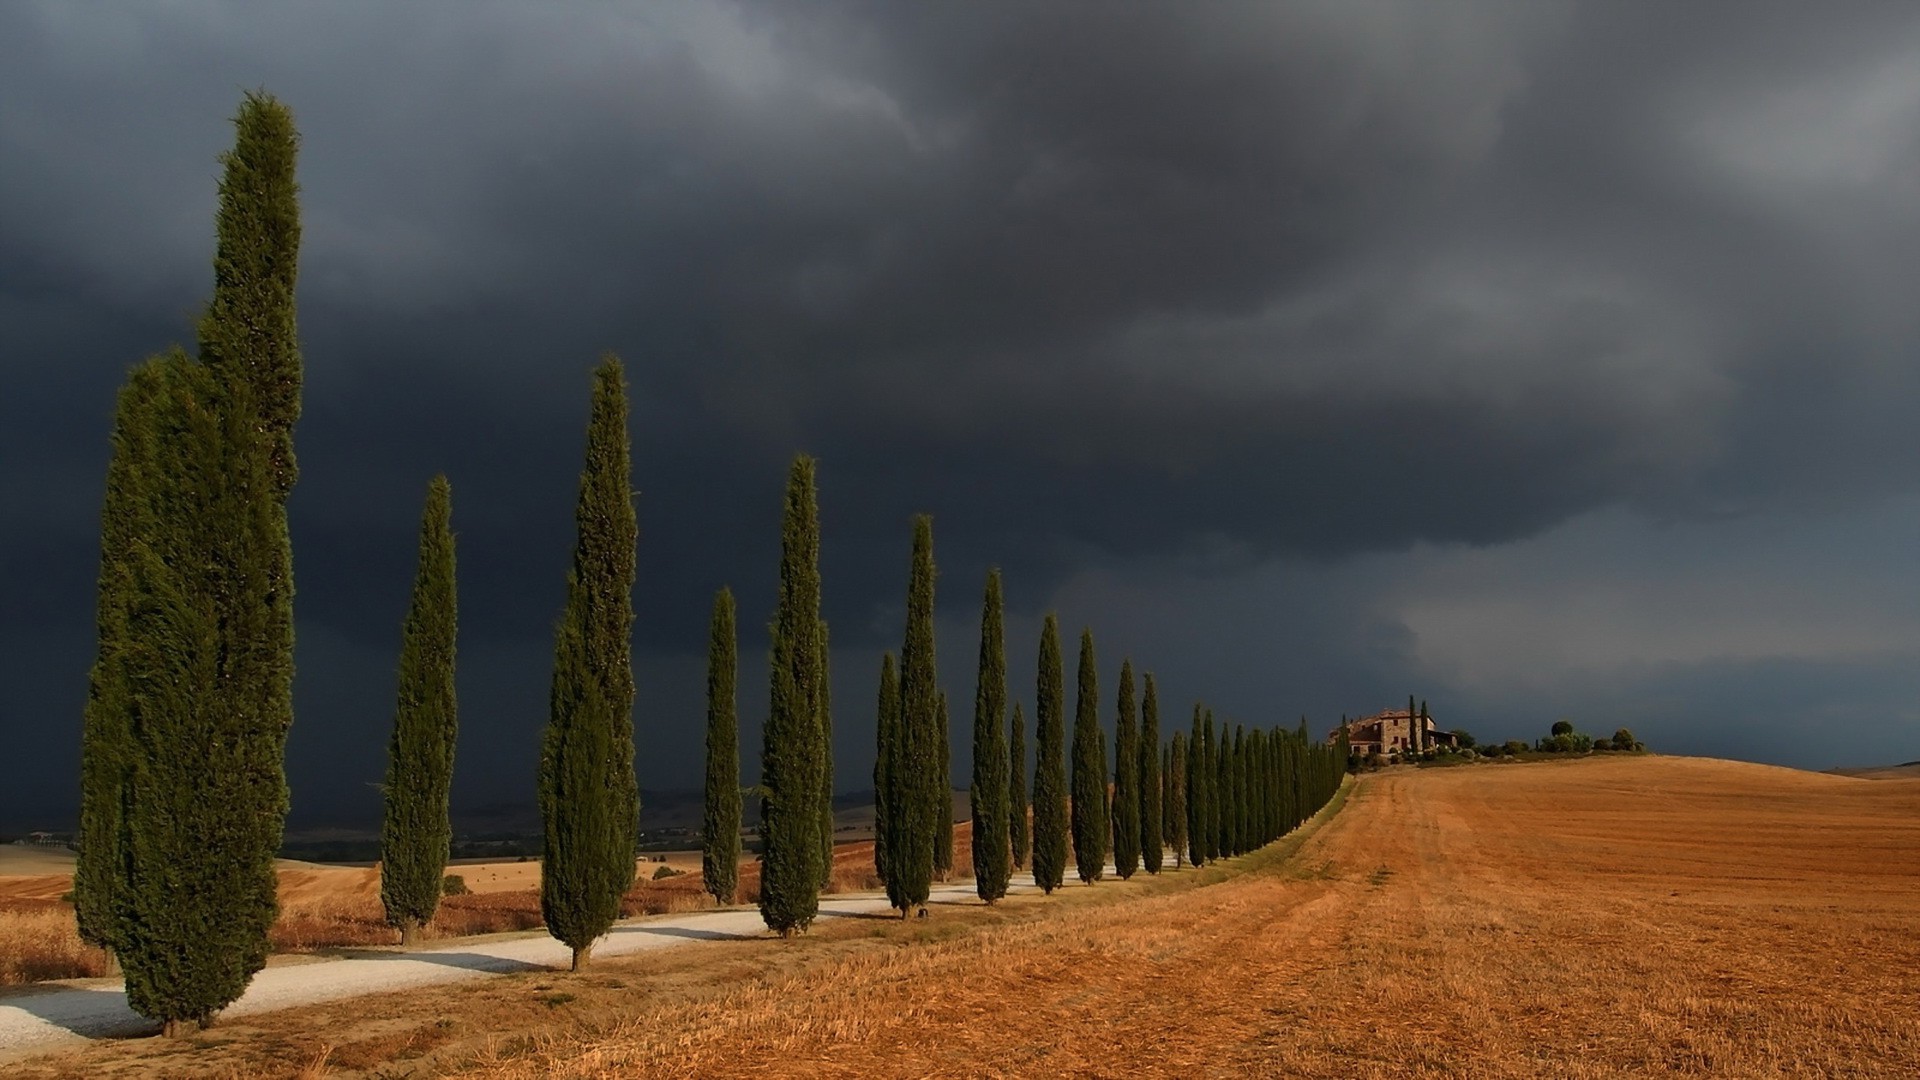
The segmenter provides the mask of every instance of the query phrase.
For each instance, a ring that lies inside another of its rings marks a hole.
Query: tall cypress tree
[[[898,829],[898,818],[903,811],[897,800],[901,790],[896,773],[899,766],[899,747],[900,693],[893,654],[889,651],[883,655],[877,705],[877,732],[874,783],[876,815],[874,825],[876,874],[891,894],[890,859],[891,845]]]
[[[721,905],[733,904],[738,891],[738,866],[741,850],[742,797],[740,787],[736,685],[737,673],[736,607],[730,588],[722,588],[715,596],[711,618],[707,681],[706,763],[702,839],[702,869],[704,888]]]
[[[130,615],[137,601],[132,582],[132,561],[143,512],[141,484],[150,473],[150,464],[136,457],[149,446],[157,398],[162,391],[161,367],[151,362],[136,368],[118,394],[102,515],[102,534],[97,606],[97,655],[89,674],[88,698],[83,712],[79,851],[72,883],[78,930],[83,941],[107,951],[111,975],[117,968],[120,919],[124,909],[125,822],[133,701],[126,666]]]
[[[1130,659],[1124,659],[1117,695],[1117,713],[1115,739],[1114,778],[1111,807],[1112,849],[1117,876],[1122,880],[1128,880],[1138,868],[1141,854],[1141,803],[1139,754],[1140,745],[1134,688],[1135,682]]]
[[[1187,813],[1189,834],[1188,855],[1190,863],[1197,867],[1207,863],[1206,844],[1205,772],[1203,766],[1205,745],[1202,728],[1202,706],[1196,702],[1193,714],[1191,735],[1187,744],[1187,758],[1184,776],[1186,787],[1185,809]]]
[[[890,902],[905,919],[913,907],[925,905],[930,893],[933,868],[936,817],[934,803],[940,775],[934,745],[939,736],[937,672],[934,639],[935,565],[933,555],[931,518],[920,514],[913,519],[914,534],[907,607],[907,622],[901,658],[899,736],[894,756],[892,806],[889,825],[887,884]]]
[[[808,927],[816,915],[823,878],[820,805],[825,761],[822,726],[824,681],[822,665],[819,558],[820,542],[814,459],[801,454],[791,463],[785,496],[778,594],[770,635],[770,705],[763,731],[762,774],[762,865],[759,906],[765,924],[785,937]]]
[[[1204,795],[1202,806],[1204,830],[1204,862],[1214,862],[1226,854],[1221,848],[1220,823],[1223,796],[1218,784],[1219,747],[1211,710],[1206,710],[1202,730],[1202,748],[1199,764]]]
[[[585,459],[576,511],[577,539],[567,585],[567,599],[557,630],[549,719],[544,738],[538,785],[545,837],[541,874],[541,909],[549,933],[572,949],[572,968],[579,971],[588,961],[593,942],[609,931],[635,875],[639,802],[634,766],[631,646],[637,528],[632,491],[626,384],[620,360],[608,353],[595,371]]]
[[[1172,748],[1169,742],[1163,745],[1160,765],[1161,777],[1161,803],[1162,809],[1160,838],[1163,846],[1172,845],[1173,827],[1173,791],[1174,777],[1172,771]]]
[[[1029,810],[1030,806],[1027,794],[1026,775],[1025,720],[1022,705],[1016,701],[1012,713],[1009,747],[1008,801],[1010,846],[1012,866],[1016,869],[1026,866],[1030,853]]]
[[[142,440],[137,508],[123,508],[129,548],[123,570],[125,636],[116,649],[103,643],[103,694],[90,700],[99,738],[82,739],[96,760],[81,770],[95,812],[119,792],[119,851],[104,837],[95,854],[117,859],[112,887],[87,886],[92,897],[115,910],[103,920],[88,917],[89,933],[107,937],[124,965],[130,1006],[176,1035],[205,1022],[242,992],[269,952],[268,931],[278,912],[276,856],[287,807],[283,746],[292,717],[292,569],[284,502],[295,480],[291,433],[299,412],[301,373],[294,300],[300,228],[295,167],[299,140],[290,110],[267,94],[249,93],[235,116],[236,143],[222,158],[212,299],[199,324],[199,363],[175,349],[132,380],[153,390]],[[97,812],[82,828],[111,829]]]
[[[1176,730],[1169,748],[1167,776],[1168,780],[1167,805],[1169,809],[1168,842],[1174,853],[1176,870],[1187,861],[1189,838],[1187,784],[1187,742],[1184,732]]]
[[[1071,775],[1071,824],[1076,871],[1083,883],[1092,884],[1102,878],[1109,844],[1108,810],[1108,782],[1104,740],[1098,720],[1097,669],[1091,630],[1083,628],[1080,647]]]
[[[1044,618],[1039,651],[1035,717],[1036,759],[1032,796],[1032,869],[1036,885],[1049,894],[1063,883],[1067,854],[1068,803],[1065,746],[1063,672],[1056,617],[1051,612]]]
[[[950,720],[947,694],[943,691],[938,694],[938,723],[935,743],[937,775],[931,804],[933,813],[933,870],[935,877],[944,882],[951,877],[954,859],[951,764]]]
[[[271,770],[280,761],[261,734],[277,725],[270,686],[278,656],[279,611],[255,589],[272,574],[286,539],[277,505],[257,495],[271,488],[255,422],[245,410],[228,407],[226,389],[208,369],[175,350],[135,378],[157,388],[142,444],[132,457],[144,463],[127,588],[136,601],[127,614],[127,639],[121,661],[131,707],[124,758],[120,906],[113,926],[131,1006],[175,1035],[200,1025],[241,994],[268,952],[261,918],[274,910],[272,848],[263,848],[267,825],[232,818],[270,802],[251,769]]]
[[[405,622],[399,668],[399,694],[387,768],[380,868],[381,896],[387,921],[400,929],[403,944],[410,944],[437,909],[452,839],[449,797],[457,729],[455,670],[457,610],[454,539],[450,521],[450,488],[443,474],[431,482],[421,525],[417,573]]]
[[[1004,736],[1006,708],[1006,673],[1001,580],[998,568],[989,570],[984,591],[973,735],[973,765],[969,798],[972,821],[972,858],[977,894],[990,905],[1006,894],[1011,871],[1008,750]]]
[[[818,738],[820,758],[819,824],[821,851],[819,888],[824,892],[830,884],[834,863],[834,842],[836,826],[834,812],[834,780],[832,742],[831,693],[831,664],[827,623],[823,618],[818,625],[819,727]]]
[[[1237,845],[1236,826],[1238,810],[1233,775],[1234,758],[1232,737],[1227,723],[1223,720],[1218,729],[1214,760],[1215,771],[1214,788],[1216,803],[1215,826],[1217,833],[1217,843],[1221,857],[1233,857],[1240,853]]]
[[[1236,724],[1233,748],[1233,778],[1236,815],[1234,825],[1235,847],[1236,853],[1244,853],[1255,848],[1252,826],[1251,805],[1252,801],[1250,752],[1246,740],[1246,732],[1243,724]]]
[[[1164,797],[1162,768],[1162,752],[1155,680],[1151,672],[1144,675],[1144,695],[1142,707],[1142,728],[1139,741],[1139,781],[1140,801],[1139,820],[1143,866],[1149,874],[1157,874],[1162,866],[1165,840]]]

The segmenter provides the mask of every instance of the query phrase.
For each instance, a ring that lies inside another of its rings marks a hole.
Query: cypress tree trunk
[[[821,787],[819,797],[821,864],[820,890],[824,892],[830,886],[834,865],[835,821],[833,805],[834,795],[834,773],[832,745],[831,690],[831,662],[827,622],[823,618],[818,625],[819,721],[819,750],[821,761]]]
[[[1083,629],[1080,645],[1075,723],[1073,735],[1071,820],[1076,871],[1083,883],[1092,884],[1103,876],[1109,840],[1107,775],[1104,740],[1098,721],[1097,671],[1091,629]]]
[[[819,892],[823,879],[820,805],[825,764],[822,745],[823,685],[820,606],[819,533],[814,459],[801,455],[791,464],[785,498],[778,596],[771,629],[769,713],[764,727],[761,782],[763,851],[759,906],[765,925],[787,937],[808,927],[817,913]]]
[[[914,517],[914,535],[907,608],[907,621],[901,659],[899,741],[894,761],[894,806],[898,809],[889,823],[888,886],[889,900],[905,919],[913,907],[923,908],[930,894],[933,869],[936,817],[934,804],[940,777],[935,743],[939,735],[939,698],[933,628],[936,567],[933,560],[931,520],[926,514]]]
[[[418,568],[405,624],[399,667],[399,690],[386,779],[380,870],[381,896],[388,923],[399,928],[403,944],[411,944],[437,910],[452,838],[449,797],[457,730],[455,675],[457,612],[454,539],[450,521],[450,488],[443,474],[431,482],[421,525]]]
[[[1016,869],[1026,866],[1030,855],[1029,807],[1026,782],[1025,720],[1022,706],[1017,701],[1013,709],[1010,734],[1008,787],[1009,793],[1009,831],[1012,867]]]
[[[937,775],[932,801],[933,821],[933,871],[936,878],[944,882],[951,878],[954,860],[950,725],[947,694],[943,691],[938,694],[938,723],[935,744]]]
[[[1175,869],[1181,868],[1187,860],[1188,847],[1187,744],[1184,733],[1176,730],[1170,746],[1167,771],[1169,820],[1168,840],[1175,856]]]
[[[711,618],[707,681],[706,763],[702,839],[702,879],[706,890],[722,906],[736,902],[738,890],[738,867],[741,849],[742,798],[740,789],[736,684],[737,674],[736,604],[729,588],[722,588],[715,596]]]
[[[1140,746],[1134,689],[1135,681],[1130,659],[1124,659],[1117,696],[1118,710],[1115,737],[1114,780],[1111,807],[1112,851],[1117,875],[1121,880],[1128,880],[1138,868],[1141,854],[1141,830],[1140,809],[1142,798],[1139,780],[1139,762]]]
[[[1204,755],[1204,742],[1202,730],[1202,706],[1196,702],[1193,715],[1191,735],[1187,744],[1187,756],[1183,777],[1186,789],[1184,805],[1187,814],[1189,835],[1187,849],[1189,862],[1196,867],[1204,865],[1207,860],[1205,839],[1204,773],[1202,766]]]
[[[265,93],[249,93],[235,116],[235,145],[222,159],[212,300],[199,325],[199,364],[176,350],[147,372],[156,393],[147,421],[137,508],[125,519],[138,551],[121,582],[133,600],[119,657],[122,692],[108,691],[99,709],[127,702],[125,726],[103,725],[107,743],[120,736],[120,862],[108,929],[126,972],[129,1005],[174,1033],[204,1023],[241,993],[270,951],[268,932],[278,912],[275,864],[287,807],[283,746],[292,717],[293,578],[284,504],[295,478],[291,431],[299,413],[301,370],[294,303],[300,228],[295,168],[299,141],[290,110]],[[111,760],[90,781],[111,787]]]
[[[102,515],[101,556],[97,604],[97,657],[89,673],[88,698],[83,712],[79,849],[72,885],[79,936],[89,944],[107,951],[111,966],[118,951],[120,917],[124,909],[125,820],[133,703],[125,662],[130,645],[129,620],[136,598],[132,583],[132,562],[144,495],[139,487],[152,466],[135,458],[147,444],[162,379],[156,364],[136,367],[118,395]]]
[[[631,478],[626,385],[620,360],[608,353],[595,370],[586,450],[576,511],[577,538],[567,588],[567,601],[557,626],[549,721],[544,736],[538,781],[545,838],[540,880],[542,911],[548,933],[571,948],[575,971],[588,964],[592,943],[609,931],[635,875],[639,802],[634,766],[631,646],[637,530]]]
[[[1144,695],[1138,757],[1140,802],[1139,819],[1143,867],[1150,874],[1157,874],[1162,867],[1165,841],[1166,823],[1163,812],[1165,804],[1162,768],[1162,751],[1155,680],[1151,672],[1144,675]]]
[[[1005,739],[1006,685],[1001,579],[997,568],[988,572],[984,595],[973,733],[973,766],[969,798],[972,818],[972,858],[977,895],[991,905],[1006,894],[1011,871],[1008,753]]]
[[[890,870],[891,844],[898,828],[899,817],[905,811],[898,801],[901,789],[897,775],[899,751],[900,692],[892,652],[883,655],[878,694],[876,756],[874,774],[876,816],[874,828],[875,873],[888,890],[890,898],[894,895]]]
[[[1044,618],[1039,654],[1036,700],[1036,763],[1032,797],[1033,837],[1031,857],[1035,883],[1049,894],[1063,883],[1067,852],[1068,805],[1065,748],[1063,673],[1056,618],[1051,612]]]

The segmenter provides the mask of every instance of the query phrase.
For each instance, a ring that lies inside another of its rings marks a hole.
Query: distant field
[[[1920,780],[1920,762],[1909,762],[1893,766],[1841,768],[1828,770],[1831,774],[1864,779],[1913,779]]]

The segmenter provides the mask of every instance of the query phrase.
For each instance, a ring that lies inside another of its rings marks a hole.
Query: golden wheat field
[[[927,921],[837,919],[796,941],[717,942],[612,962],[584,974],[541,973],[245,1018],[180,1043],[98,1044],[21,1068],[22,1075],[455,1075],[480,1078],[636,1076],[1618,1076],[1913,1076],[1920,1059],[1920,781],[1851,779],[1700,758],[1629,758],[1378,773],[1354,783],[1332,818],[1225,867],[1067,888],[1053,897],[943,906]]]

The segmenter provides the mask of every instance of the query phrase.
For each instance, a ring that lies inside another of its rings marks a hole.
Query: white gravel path
[[[353,956],[270,966],[256,974],[244,995],[220,1015],[232,1017],[368,994],[532,970],[566,970],[571,958],[568,948],[548,936],[473,937],[438,947],[408,951],[367,949]],[[153,1034],[159,1027],[129,1010],[122,985],[104,979],[0,994],[0,1061],[90,1039]],[[701,940],[769,937],[757,909],[749,907],[625,919],[593,948],[596,958],[681,946]],[[827,919],[889,910],[883,893],[861,893],[822,897],[819,917]],[[971,881],[934,887],[932,901],[974,901],[976,896]],[[1031,875],[1016,875],[1011,891],[1033,891]]]

